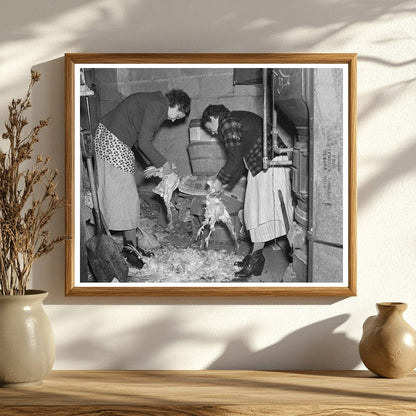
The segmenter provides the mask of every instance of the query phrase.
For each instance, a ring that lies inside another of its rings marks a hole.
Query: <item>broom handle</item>
[[[93,206],[94,218],[96,222],[96,234],[101,233],[102,228],[99,204],[97,194],[97,190],[95,180],[93,167],[92,158],[88,157],[86,157],[86,162],[89,179],[91,188],[92,198],[93,202]]]
[[[286,234],[288,233],[289,229],[289,222],[286,208],[282,192],[279,188],[278,193],[278,195],[281,206],[285,228],[286,230]]]

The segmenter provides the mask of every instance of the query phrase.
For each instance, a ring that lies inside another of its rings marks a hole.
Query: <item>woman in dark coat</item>
[[[138,268],[143,266],[142,260],[127,248],[132,245],[142,254],[146,255],[152,254],[143,251],[137,245],[136,230],[139,225],[140,211],[140,203],[134,176],[135,170],[135,157],[133,151],[133,147],[148,161],[157,168],[163,168],[163,173],[167,174],[172,172],[172,164],[161,155],[153,144],[154,135],[164,121],[168,119],[173,122],[189,115],[191,99],[183,90],[171,90],[165,96],[161,92],[141,93],[134,93],[125,99],[101,119],[95,134],[95,147],[97,163],[98,181],[98,195],[100,206],[105,222],[110,230],[124,231],[125,245],[123,252],[130,264]]]
[[[245,227],[249,232],[253,246],[251,254],[247,255],[238,265],[243,268],[236,273],[236,281],[247,281],[251,275],[261,275],[265,263],[265,259],[262,251],[266,242],[275,239],[288,255],[290,249],[287,237],[287,232],[278,192],[282,194],[288,218],[293,218],[293,211],[289,172],[289,168],[283,167],[270,168],[266,171],[263,170],[263,121],[261,117],[251,112],[245,111],[229,111],[224,105],[209,105],[202,114],[201,125],[212,134],[217,134],[219,138],[223,142],[227,152],[227,159],[225,164],[219,172],[213,185],[214,192],[221,193],[224,186],[233,187],[247,168],[248,172],[244,208],[244,217]],[[287,160],[287,156],[279,156],[277,160]],[[269,148],[269,158],[272,158],[270,143]],[[286,147],[282,141],[281,146]]]

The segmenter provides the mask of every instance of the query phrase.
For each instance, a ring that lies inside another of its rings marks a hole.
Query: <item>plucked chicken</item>
[[[179,186],[180,180],[176,172],[173,172],[165,175],[162,168],[157,168],[153,166],[149,166],[144,172],[145,178],[155,177],[159,177],[162,179],[158,185],[152,191],[161,196],[163,200],[166,207],[167,212],[168,224],[168,228],[172,228],[172,211],[173,205],[171,201],[173,193]]]
[[[234,226],[231,217],[226,208],[220,197],[216,195],[212,191],[210,186],[211,184],[209,180],[208,183],[210,190],[206,196],[205,205],[204,216],[204,220],[200,228],[197,233],[197,239],[203,234],[205,226],[209,224],[209,231],[207,235],[204,239],[204,245],[207,249],[210,237],[215,228],[215,224],[219,221],[225,224],[227,228],[233,237],[235,250],[239,249],[238,248],[238,241]]]

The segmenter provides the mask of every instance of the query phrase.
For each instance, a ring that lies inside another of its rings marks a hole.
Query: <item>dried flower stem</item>
[[[22,170],[21,165],[32,158],[33,147],[39,140],[38,136],[40,131],[50,123],[50,119],[42,120],[23,137],[23,131],[28,122],[24,114],[25,110],[31,107],[30,98],[33,86],[40,78],[40,74],[35,71],[31,71],[31,79],[25,99],[12,100],[9,106],[9,117],[5,125],[6,130],[1,139],[9,141],[9,148],[7,152],[0,152],[0,295],[23,295],[28,285],[32,265],[35,260],[53,250],[54,246],[67,237],[59,236],[53,239],[49,239],[49,231],[44,229],[57,209],[63,205],[63,199],[59,198],[56,192],[56,185],[57,171],[51,172],[48,166],[49,158],[38,157],[31,168]],[[44,188],[39,198],[34,197],[35,187],[37,192],[39,186]]]

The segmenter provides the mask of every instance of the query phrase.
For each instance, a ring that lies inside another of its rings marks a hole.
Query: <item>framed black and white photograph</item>
[[[356,54],[66,54],[66,231],[69,238],[66,243],[66,295],[87,296],[355,296],[356,287]]]

